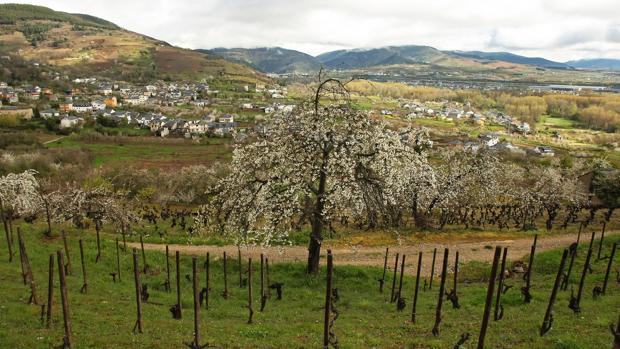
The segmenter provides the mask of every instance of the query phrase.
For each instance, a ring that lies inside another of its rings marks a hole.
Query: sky
[[[81,0],[29,0],[22,2],[46,6],[59,11],[90,14],[113,22],[129,30],[150,36],[184,48],[247,47],[277,46],[294,49],[314,55],[338,49],[369,48],[393,45],[427,45],[446,50],[508,51],[513,53],[562,61],[585,58],[620,58],[620,0],[340,0]]]

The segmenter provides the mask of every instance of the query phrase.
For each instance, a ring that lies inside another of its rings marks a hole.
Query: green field
[[[165,293],[162,287],[166,275],[164,254],[148,251],[146,256],[150,271],[142,276],[143,284],[148,285],[150,299],[144,306],[144,334],[132,334],[135,317],[135,297],[130,252],[121,252],[122,282],[113,283],[109,273],[116,271],[114,243],[109,235],[103,235],[103,261],[95,263],[96,248],[93,233],[69,230],[69,242],[73,273],[68,279],[75,348],[180,348],[192,338],[192,300],[190,283],[185,276],[190,274],[191,260],[189,256],[182,256],[182,292],[183,320],[173,320],[168,309],[175,301],[175,293]],[[451,348],[463,332],[473,334],[464,347],[474,347],[477,342],[487,285],[483,280],[489,272],[489,266],[480,262],[461,265],[459,293],[461,309],[452,309],[450,302],[445,302],[440,337],[432,337],[431,330],[433,325],[438,286],[436,281],[432,291],[421,291],[418,303],[418,323],[409,322],[414,279],[406,276],[403,288],[408,307],[402,312],[397,312],[395,304],[389,302],[391,276],[387,281],[386,293],[379,293],[377,280],[381,278],[381,268],[335,266],[334,287],[338,288],[340,297],[335,306],[341,315],[333,327],[342,348]],[[209,309],[200,311],[202,340],[220,348],[321,348],[325,277],[324,270],[317,276],[306,276],[303,263],[287,264],[277,262],[279,256],[270,256],[276,263],[271,266],[270,281],[284,283],[284,300],[278,301],[274,296],[268,301],[264,312],[260,313],[258,262],[254,263],[254,324],[247,324],[247,289],[239,289],[236,259],[229,266],[229,288],[232,296],[227,300],[222,299],[223,284],[221,256],[211,256],[211,299]],[[533,278],[533,302],[525,305],[519,291],[522,281],[520,277],[510,278],[505,283],[515,286],[503,297],[505,318],[498,322],[490,321],[486,348],[611,348],[612,338],[607,325],[618,318],[620,285],[612,279],[605,296],[597,300],[591,298],[592,287],[601,283],[607,261],[598,261],[593,264],[594,274],[588,275],[581,304],[582,313],[574,314],[567,306],[570,292],[561,292],[556,303],[554,327],[548,334],[541,338],[538,334],[561,251],[537,253]],[[0,341],[5,348],[47,348],[61,343],[63,331],[59,292],[55,291],[54,325],[47,330],[40,322],[40,307],[27,304],[30,290],[22,284],[18,255],[10,265],[6,260],[6,244],[3,238],[1,245],[0,280]],[[41,302],[46,299],[48,256],[63,246],[60,238],[46,239],[39,229],[24,225],[23,231]],[[79,293],[82,282],[78,246],[79,238],[85,239],[89,294]],[[574,285],[583,266],[585,249],[582,245],[572,276]],[[620,240],[615,236],[606,240],[605,251],[609,250],[611,242]],[[200,286],[205,282],[202,271],[199,276]],[[199,256],[199,265],[204,261],[204,256]]]
[[[103,165],[110,166],[122,164],[137,164],[141,167],[151,167],[176,168],[189,165],[202,164],[209,164],[215,161],[230,159],[231,153],[230,149],[227,145],[227,140],[215,138],[197,143],[183,139],[164,139],[153,137],[105,137],[93,140],[84,139],[77,136],[70,136],[46,145],[50,148],[75,148],[88,150],[93,157],[93,165],[98,167]]]

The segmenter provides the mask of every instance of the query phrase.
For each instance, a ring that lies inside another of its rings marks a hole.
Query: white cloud
[[[50,7],[60,11],[86,13],[104,18],[131,30],[189,48],[281,46],[315,54],[335,49],[410,44],[430,45],[442,49],[473,50],[509,50],[515,53],[564,60],[598,56],[620,58],[620,27],[617,21],[620,16],[620,7],[615,0],[522,0],[518,1],[486,0],[331,0],[131,0],[92,0],[88,1],[66,0],[32,0],[26,2]]]

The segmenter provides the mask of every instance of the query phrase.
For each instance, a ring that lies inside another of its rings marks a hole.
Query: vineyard
[[[11,263],[4,260],[0,265],[0,292],[3,296],[0,306],[0,340],[6,348],[62,346],[64,337],[74,348],[131,347],[157,348],[196,347],[194,340],[194,315],[198,318],[200,346],[240,348],[319,347],[323,346],[326,298],[327,270],[323,266],[318,275],[307,275],[303,263],[279,262],[277,253],[248,261],[245,248],[225,259],[223,255],[180,255],[177,269],[174,249],[165,254],[126,247],[121,236],[102,229],[99,252],[93,230],[68,229],[49,238],[39,225],[21,224],[13,239],[20,246]],[[412,347],[435,348],[457,347],[460,340],[465,347],[483,347],[480,341],[481,323],[487,324],[484,348],[610,348],[614,340],[609,325],[617,321],[620,287],[614,253],[620,238],[614,234],[606,236],[597,231],[596,237],[583,233],[579,246],[533,254],[534,258],[511,255],[509,246],[506,260],[501,260],[498,246],[493,264],[455,262],[456,251],[437,251],[432,275],[415,278],[416,269],[402,270],[405,258],[417,261],[418,255],[399,256],[386,250],[385,266],[368,267],[334,266],[331,282],[328,341],[332,347]],[[60,258],[66,267],[66,302],[70,331],[65,332],[58,262]],[[553,289],[557,292],[550,317],[545,315]],[[136,300],[140,302],[141,322],[137,324]],[[198,312],[194,312],[194,279],[196,283],[196,299]],[[52,296],[48,301],[49,282]],[[419,251],[426,255],[434,251]]]

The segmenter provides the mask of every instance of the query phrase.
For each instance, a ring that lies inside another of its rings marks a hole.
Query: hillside
[[[263,81],[267,79],[264,75],[246,66],[228,61],[219,56],[178,48],[161,41],[123,29],[108,21],[88,15],[59,12],[44,7],[28,5],[2,4],[0,8],[0,55],[16,56],[17,60],[21,59],[49,65],[60,71],[76,75],[85,74],[94,74],[112,76],[128,80],[169,79],[182,78],[197,80],[207,78],[245,82]],[[4,76],[11,73],[12,66],[3,61]]]
[[[584,59],[580,60],[569,61],[565,63],[575,68],[582,69],[608,70],[620,70],[620,59]]]
[[[529,65],[547,68],[570,69],[571,67],[567,64],[553,61],[538,57],[530,57],[522,56],[506,52],[492,52],[470,51],[446,51],[449,53],[460,57],[485,60],[494,61],[501,61],[519,64]]]
[[[321,68],[321,63],[313,56],[298,51],[286,49],[278,47],[270,47],[266,48],[255,48],[251,49],[237,48],[225,49],[227,48],[218,48],[210,50],[197,50],[201,52],[214,54],[225,58],[232,61],[249,65],[254,68],[267,73],[307,73],[315,71]]]
[[[434,48],[426,46],[412,46],[393,46],[380,48],[370,49],[339,50],[326,53],[317,56],[317,59],[327,67],[333,69],[352,69],[386,65],[424,63],[435,63],[450,57],[446,54]]]

